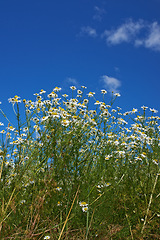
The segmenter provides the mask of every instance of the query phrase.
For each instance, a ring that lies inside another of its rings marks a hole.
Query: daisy
[[[76,90],[76,87],[74,86],[70,86],[70,89],[75,90]]]
[[[87,207],[82,207],[82,211],[85,212],[89,211],[88,210],[88,207],[86,206]]]
[[[45,240],[50,239],[50,236],[45,236],[44,238]]]

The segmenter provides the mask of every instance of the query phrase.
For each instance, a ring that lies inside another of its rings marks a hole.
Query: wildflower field
[[[108,239],[160,239],[160,168],[159,164],[160,154],[160,119],[157,115],[157,110],[143,106],[139,109],[133,109],[125,113],[120,108],[115,106],[119,93],[114,93],[109,98],[106,90],[101,90],[102,98],[98,101],[94,92],[87,92],[86,87],[82,86],[80,90],[71,85],[71,97],[65,94],[61,94],[61,88],[57,87],[49,94],[42,90],[34,95],[34,101],[22,99],[17,95],[9,99],[16,117],[16,125],[5,115],[2,103],[0,122],[0,234],[0,240],[13,239],[52,239],[69,239],[82,240],[89,239],[94,240],[99,239],[103,240]]]

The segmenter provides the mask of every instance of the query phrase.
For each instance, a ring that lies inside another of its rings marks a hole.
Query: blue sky
[[[17,94],[23,98],[35,100],[33,94],[43,89],[50,93],[55,86],[61,87],[63,92],[69,93],[69,86],[75,85],[78,89],[82,84],[87,87],[86,94],[90,91],[96,92],[96,96],[100,101],[100,90],[105,88],[108,92],[108,101],[110,98],[110,93],[112,90],[121,94],[121,98],[118,99],[116,105],[120,106],[125,111],[130,110],[134,107],[139,109],[143,105],[160,110],[160,13],[160,0],[61,0],[0,0],[0,84],[1,82],[0,95],[1,107],[6,113],[10,114],[11,107],[7,99]]]

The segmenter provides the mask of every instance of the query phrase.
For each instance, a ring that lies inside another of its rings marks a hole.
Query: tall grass
[[[17,124],[13,125],[1,108],[2,117],[9,121],[6,128],[1,121],[0,167],[0,239],[76,239],[160,239],[160,183],[159,179],[160,133],[159,119],[156,115],[157,111],[144,106],[139,110],[135,109],[123,113],[119,107],[113,107],[116,98],[121,96],[117,93],[113,94],[111,100],[107,103],[106,90],[101,90],[102,98],[101,102],[96,99],[94,93],[90,92],[86,95],[84,85],[78,90],[72,85],[71,90],[72,97],[70,98],[65,94],[61,94],[61,88],[55,87],[51,93],[47,95],[45,91],[35,94],[35,101],[22,99],[18,96],[9,99],[17,120]],[[21,117],[21,105],[24,105],[23,116]]]

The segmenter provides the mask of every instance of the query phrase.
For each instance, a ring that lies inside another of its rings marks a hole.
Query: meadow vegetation
[[[160,125],[156,110],[143,106],[139,110],[134,108],[130,111],[124,113],[119,107],[115,107],[115,100],[121,95],[117,93],[112,93],[111,99],[105,90],[101,90],[102,98],[98,101],[94,92],[86,93],[86,87],[82,86],[78,91],[75,86],[70,86],[71,98],[65,94],[61,94],[61,88],[57,87],[49,94],[42,90],[34,95],[35,101],[22,99],[17,95],[9,99],[17,120],[15,124],[6,117],[2,103],[1,113],[0,132],[1,136],[0,145],[0,239],[4,240],[11,239],[52,239],[70,239],[81,240],[89,239],[93,240],[118,239],[160,239],[160,168],[159,164],[160,154]],[[3,118],[8,122],[6,127],[4,123]]]

